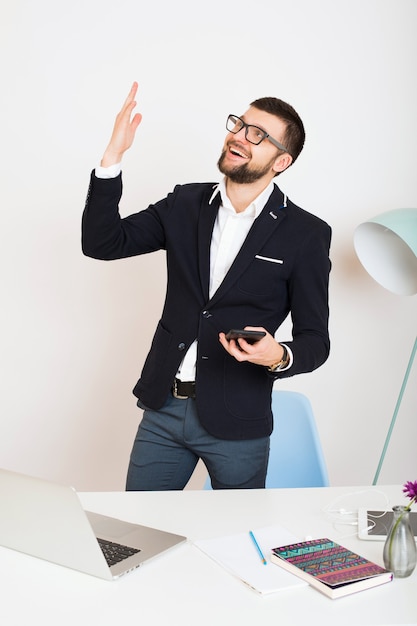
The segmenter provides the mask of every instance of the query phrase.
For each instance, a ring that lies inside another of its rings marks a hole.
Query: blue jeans
[[[269,437],[247,440],[224,440],[211,436],[199,422],[195,399],[177,399],[170,394],[163,408],[156,411],[145,408],[132,449],[128,471],[126,487],[127,491],[145,491],[182,490],[190,478],[200,457],[205,464],[211,479],[213,489],[231,489],[264,488],[269,454]]]

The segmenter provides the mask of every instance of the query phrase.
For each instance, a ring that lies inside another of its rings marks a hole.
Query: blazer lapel
[[[204,201],[201,206],[200,215],[198,226],[198,259],[201,287],[204,297],[204,301],[207,302],[209,298],[210,264],[210,251],[213,228],[221,201],[220,193],[217,193],[211,203]]]

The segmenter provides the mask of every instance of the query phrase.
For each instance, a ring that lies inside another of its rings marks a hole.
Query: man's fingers
[[[135,99],[138,87],[138,83],[134,82],[126,99],[119,113],[118,117],[123,117],[126,115],[130,116],[132,110],[136,107],[137,103]]]
[[[136,113],[132,119],[131,124],[132,131],[133,129],[135,132],[142,119],[142,115],[138,113],[137,114]]]
[[[128,95],[125,101],[124,106],[129,105],[135,98],[138,88],[138,83],[135,81],[132,85],[132,86]]]

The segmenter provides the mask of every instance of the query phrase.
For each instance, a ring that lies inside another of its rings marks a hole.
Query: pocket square
[[[283,264],[284,261],[280,259],[270,258],[272,257],[267,257],[259,255],[255,255],[255,258],[265,261],[279,264]]]

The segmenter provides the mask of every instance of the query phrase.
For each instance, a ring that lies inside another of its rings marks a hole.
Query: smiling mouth
[[[235,156],[245,159],[249,159],[249,155],[240,148],[233,144],[229,144],[229,150],[232,155]]]

